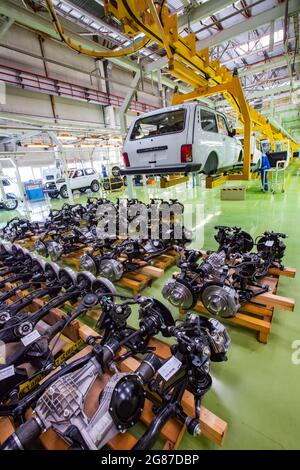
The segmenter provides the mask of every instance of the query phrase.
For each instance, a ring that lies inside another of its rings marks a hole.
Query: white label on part
[[[28,346],[29,345],[40,337],[40,333],[36,330],[33,330],[32,332],[22,338],[21,339],[22,342],[24,346]]]
[[[158,370],[158,374],[166,381],[167,381],[179,370],[183,363],[174,356],[173,356]]]
[[[14,375],[15,374],[15,370],[13,365],[12,365],[0,370],[0,381],[4,380],[5,379]]]
[[[272,247],[274,245],[274,241],[270,240],[266,241],[266,246],[268,247]]]

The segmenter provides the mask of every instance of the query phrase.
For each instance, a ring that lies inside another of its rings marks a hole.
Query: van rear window
[[[145,138],[154,137],[162,135],[175,133],[182,132],[185,126],[185,120],[186,110],[184,109],[177,110],[166,112],[145,117],[137,120],[134,125],[133,129],[131,133],[130,140],[137,140]]]

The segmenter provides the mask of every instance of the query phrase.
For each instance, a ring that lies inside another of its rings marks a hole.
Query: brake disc
[[[44,268],[45,275],[48,281],[50,281],[50,282],[58,279],[60,268],[57,264],[52,262],[49,262],[45,264],[45,270]]]
[[[93,257],[89,254],[86,254],[80,257],[80,268],[86,271],[88,271],[95,275],[97,274],[97,266],[95,261]]]
[[[62,246],[58,243],[54,241],[52,241],[48,243],[48,251],[50,258],[54,261],[55,261],[59,260],[62,254],[63,250]]]
[[[33,272],[38,274],[41,273],[45,272],[45,269],[46,265],[45,261],[41,259],[34,255],[31,255],[32,262]]]
[[[108,259],[102,259],[99,264],[99,274],[107,278],[111,281],[116,281],[120,280],[123,275],[124,271],[123,264],[119,261],[114,259],[110,259],[106,258]]]
[[[95,276],[91,273],[86,271],[82,271],[77,274],[77,278],[76,280],[78,285],[82,286],[86,291],[90,291],[92,290],[92,286],[96,279]]]
[[[225,318],[229,318],[234,317],[240,308],[239,297],[236,291],[232,288],[228,286],[224,286],[216,283],[206,283],[202,288],[200,295],[202,302],[205,307],[211,314],[219,316]]]
[[[151,308],[156,312],[154,313],[159,313],[160,316],[162,320],[162,323],[166,326],[175,326],[175,322],[171,312],[170,311],[163,303],[156,299],[152,299],[152,303]],[[146,311],[147,315],[148,313],[148,308]]]
[[[67,289],[75,285],[77,280],[77,276],[75,272],[72,269],[68,268],[62,268],[64,269],[60,269],[59,272],[58,277],[62,285],[65,289]]]
[[[183,280],[170,279],[165,285],[162,290],[163,297],[167,299],[170,303],[176,307],[181,308],[187,309],[191,308],[195,306],[197,301],[197,296],[195,292],[191,288],[188,282],[184,282]]]
[[[93,281],[92,289],[95,294],[103,294],[107,293],[116,294],[116,290],[114,286],[110,280],[106,278],[100,277],[102,278],[95,279],[94,283]]]
[[[39,240],[37,240],[34,245],[34,249],[39,255],[44,256],[46,257],[48,254],[48,250],[46,245],[43,241]]]

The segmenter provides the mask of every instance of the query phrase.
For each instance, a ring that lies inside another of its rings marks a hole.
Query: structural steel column
[[[120,108],[120,120],[121,132],[124,139],[128,131],[127,130],[126,113],[128,110],[133,96],[136,90],[141,79],[141,71],[137,71],[130,85],[130,87],[124,100]],[[128,174],[127,179],[127,189],[128,195],[131,199],[133,196],[133,176]]]
[[[125,136],[127,133],[126,112],[128,111],[134,94],[135,93],[141,79],[141,72],[137,71],[130,85],[129,89],[125,98],[120,108],[120,123],[122,135]]]
[[[59,154],[60,160],[61,160],[64,173],[65,180],[68,193],[68,197],[70,201],[70,202],[74,203],[73,195],[70,184],[70,180],[68,174],[68,169],[67,165],[63,148],[61,143],[54,132],[48,132],[50,137],[54,141],[57,146],[57,153]]]

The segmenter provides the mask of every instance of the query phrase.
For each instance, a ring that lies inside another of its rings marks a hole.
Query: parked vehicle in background
[[[235,137],[235,131],[230,130],[226,117],[221,113],[195,102],[178,105],[150,112],[136,118],[131,125],[123,147],[123,157],[125,168],[120,171],[123,175],[136,174],[159,174],[181,172],[187,173],[191,172],[202,173],[208,175],[213,174],[220,170],[231,168],[237,164],[243,155],[241,142]]]
[[[251,167],[252,171],[256,171],[260,169],[261,165],[262,152],[260,147],[260,140],[253,134],[252,136],[251,134],[250,147],[251,163]],[[243,147],[244,145],[244,136],[242,135],[238,135],[237,137],[240,141],[242,145]],[[239,162],[242,166],[243,160],[243,152],[240,159],[239,158]]]
[[[84,169],[73,169],[69,170],[68,174],[70,182],[70,186],[73,193],[76,189],[83,194],[88,188],[93,192],[98,192],[100,188],[100,183],[96,171],[92,168],[86,168]],[[68,192],[66,182],[64,176],[55,180],[48,181],[44,184],[43,191],[48,194],[52,198],[56,198],[60,196],[64,198],[68,198]]]
[[[4,202],[0,194],[0,209],[11,210],[15,210],[18,206],[18,200],[20,196],[18,186],[11,178],[2,176],[2,181],[3,187],[7,198]]]

